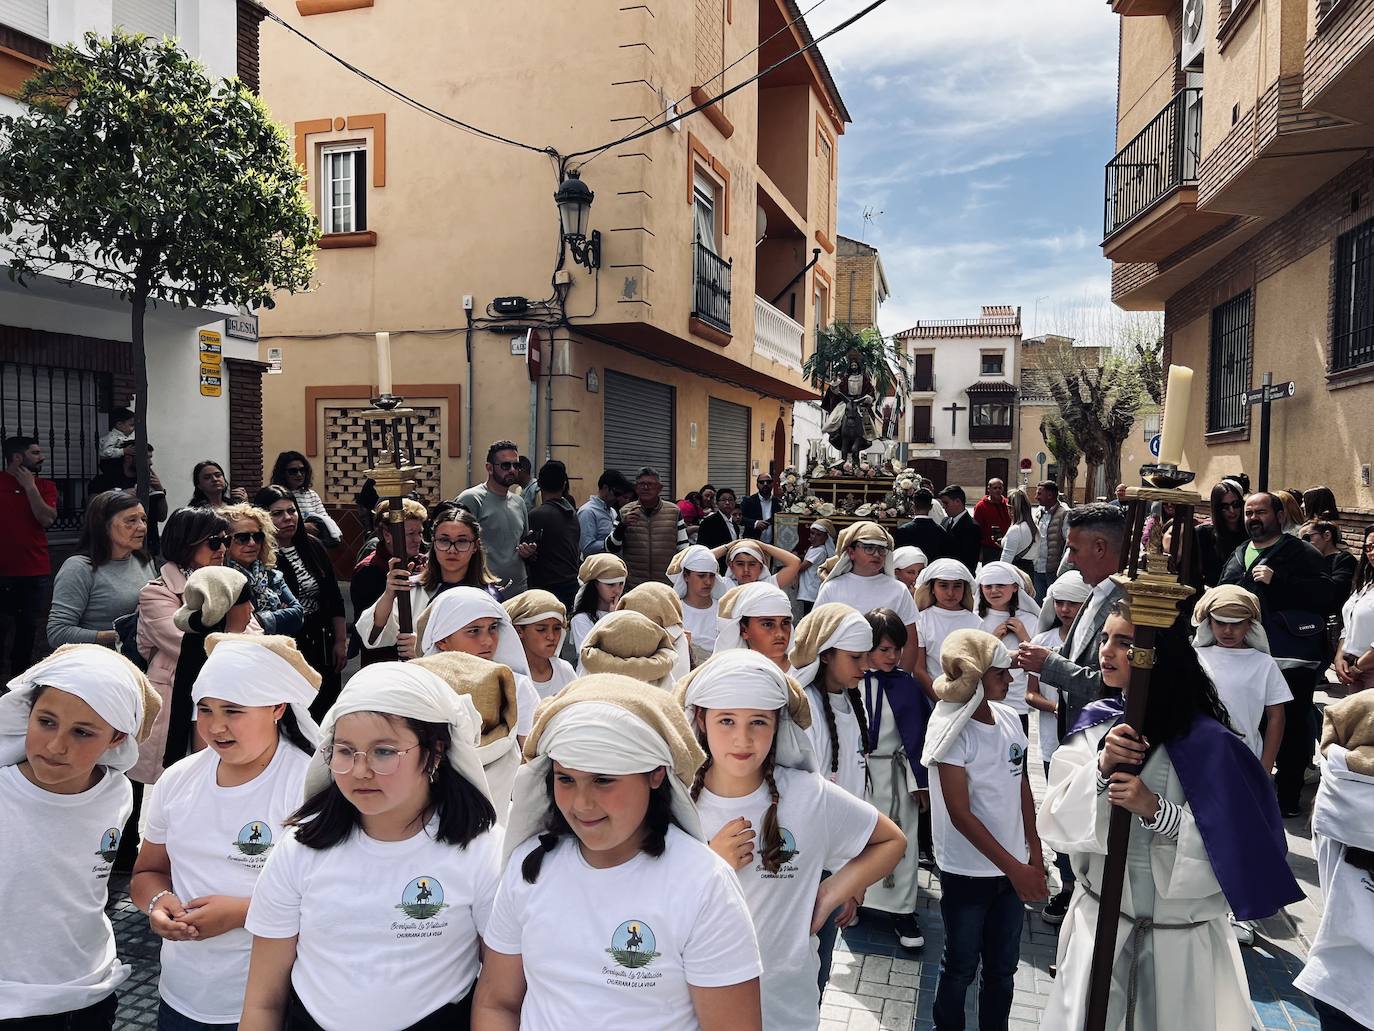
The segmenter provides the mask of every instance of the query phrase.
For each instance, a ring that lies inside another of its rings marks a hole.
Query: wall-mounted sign
[[[220,397],[222,390],[222,377],[220,367],[200,365],[200,395],[207,397]]]
[[[268,374],[281,374],[283,361],[283,348],[279,347],[269,347],[267,350],[268,369],[266,370]]]
[[[199,330],[199,341],[200,363],[207,366],[220,367],[222,360],[222,342],[220,334],[216,331],[208,330]]]
[[[259,340],[258,319],[257,315],[241,315],[226,318],[225,334],[231,338],[255,343]]]
[[[600,382],[599,377],[595,369],[589,368],[587,371],[585,380],[586,384],[586,390],[591,393],[598,393],[600,388]]]

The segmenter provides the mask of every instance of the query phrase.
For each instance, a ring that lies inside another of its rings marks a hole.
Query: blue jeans
[[[1370,1031],[1366,1027],[1340,1010],[1320,1000],[1312,999],[1320,1022],[1322,1031]]]
[[[1006,1031],[1013,997],[1013,982],[1019,959],[1020,936],[1025,910],[1007,876],[973,877],[944,872],[941,876],[941,913],[945,929],[945,944],[932,1012],[935,1031],[963,1031],[965,1024],[964,1009],[967,992],[982,964],[979,1006],[979,1031]]]
[[[157,1027],[158,1031],[237,1031],[238,1023],[222,1024],[213,1024],[197,1021],[177,1011],[164,1000],[159,998],[158,1020]]]
[[[1043,606],[1045,595],[1050,582],[1049,573],[1036,571],[1032,573],[1033,588],[1037,599]]]

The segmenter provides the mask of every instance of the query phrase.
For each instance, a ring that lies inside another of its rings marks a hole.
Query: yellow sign
[[[217,366],[213,366],[202,364],[200,368],[200,395],[207,397],[221,397],[222,382],[221,369]]]
[[[220,368],[222,361],[222,345],[220,332],[207,330],[199,330],[199,341],[200,363],[204,367]]]

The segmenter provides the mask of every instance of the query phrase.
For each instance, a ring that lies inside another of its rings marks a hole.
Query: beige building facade
[[[579,501],[593,491],[603,468],[656,467],[675,498],[708,481],[752,491],[755,472],[787,464],[793,403],[816,397],[799,372],[834,304],[837,147],[849,116],[817,48],[699,112],[684,114],[812,42],[794,0],[705,0],[600,8],[545,5],[518,47],[470,44],[509,37],[509,9],[430,0],[273,0],[273,10],[323,46],[429,106],[530,146],[510,146],[456,127],[395,99],[278,28],[262,34],[262,96],[291,131],[324,228],[315,289],[262,314],[262,356],[281,370],[264,378],[265,456],[293,448],[310,455],[327,501],[346,505],[361,482],[366,458],[356,414],[376,391],[375,332],[390,332],[395,387],[417,413],[416,457],[428,468],[422,491],[433,501],[483,479],[487,444],[508,437],[538,465],[551,456],[567,463]],[[594,193],[587,229],[599,233],[599,268],[578,263],[562,238],[554,194],[571,168]],[[527,365],[530,348],[543,358],[537,380]],[[606,148],[621,138],[667,122],[670,126]]]
[[[1275,487],[1332,486],[1342,510],[1374,509],[1369,467],[1374,457],[1374,159],[1374,0],[1255,0],[1189,5],[1158,0],[1114,0],[1121,36],[1116,158],[1107,164],[1103,250],[1113,264],[1112,297],[1122,308],[1165,312],[1165,360],[1196,370],[1183,457],[1204,492],[1222,476],[1243,471],[1258,485],[1259,409],[1246,404],[1246,392],[1259,387],[1265,374],[1294,385],[1293,397],[1273,405],[1269,483]]]

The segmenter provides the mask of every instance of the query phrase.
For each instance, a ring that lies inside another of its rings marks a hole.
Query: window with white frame
[[[1004,354],[1000,352],[982,352],[981,359],[980,374],[985,376],[994,375],[1004,375]]]
[[[320,164],[320,217],[322,233],[327,235],[360,232],[367,230],[367,153],[365,144],[354,142],[326,145],[321,149]]]
[[[715,181],[698,168],[695,172],[693,179],[695,235],[706,248],[717,254],[720,252],[717,241],[717,223],[718,195],[719,189]]]

